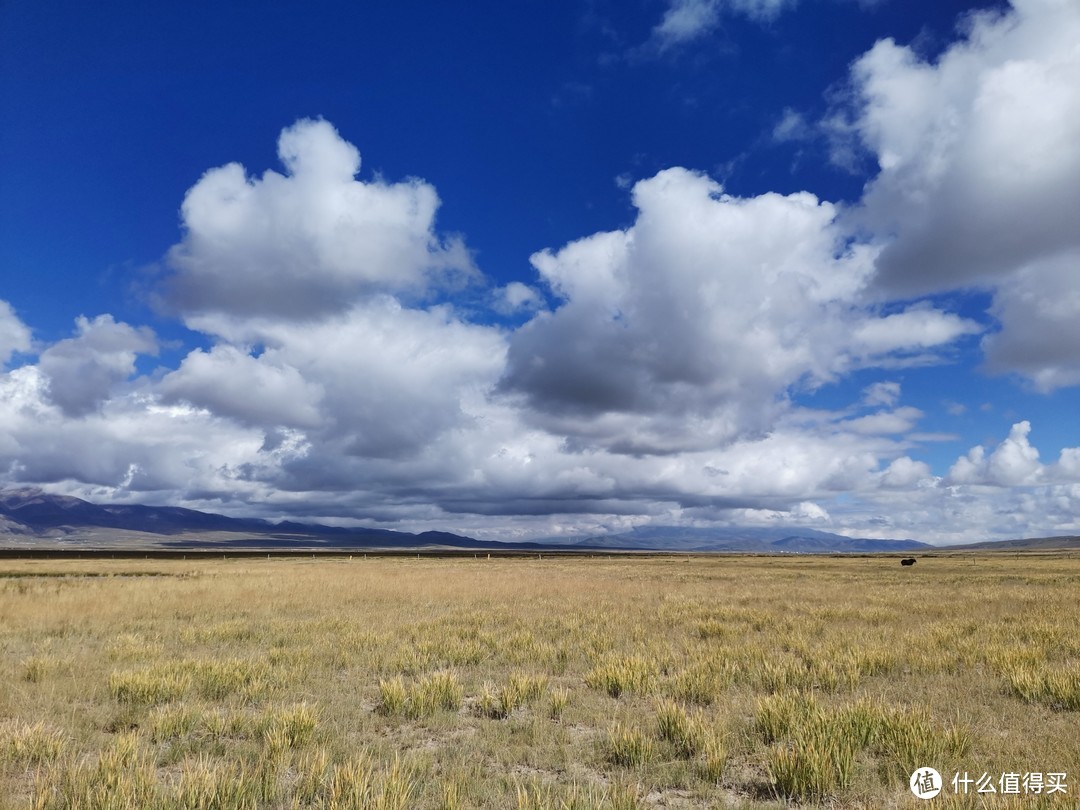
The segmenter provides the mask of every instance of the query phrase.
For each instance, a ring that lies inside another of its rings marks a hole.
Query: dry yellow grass
[[[1066,556],[953,556],[926,558],[911,570],[888,558],[629,557],[516,559],[354,558],[187,561],[0,561],[0,808],[514,808],[779,807],[789,802],[836,807],[918,807],[906,780],[914,766],[933,766],[944,774],[1067,773],[1068,793],[1040,799],[1045,806],[1075,806],[1080,795],[1080,559]],[[979,806],[969,796],[936,799],[940,806]]]

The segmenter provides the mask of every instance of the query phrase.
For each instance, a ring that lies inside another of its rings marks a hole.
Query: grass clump
[[[317,806],[332,810],[408,810],[418,787],[414,772],[397,758],[377,775],[365,757],[356,757],[332,767],[329,771],[324,792],[316,795]]]
[[[1027,702],[1041,704],[1056,710],[1073,711],[1080,711],[1080,669],[1075,667],[1054,669],[1040,668],[1030,665],[1017,664],[1007,668],[1004,673],[1009,693]]]
[[[547,676],[516,673],[510,676],[508,686],[518,697],[518,704],[535,702],[543,696],[548,686]]]
[[[680,672],[673,678],[667,689],[670,695],[678,700],[703,706],[711,705],[732,683],[735,677],[735,668],[731,663],[726,661],[719,663],[709,662],[699,662]]]
[[[786,693],[763,698],[757,701],[755,727],[767,744],[781,740],[789,736],[797,729],[808,723],[819,711],[814,694]]]
[[[705,726],[698,714],[692,715],[674,701],[662,699],[657,705],[657,725],[659,738],[673,745],[678,758],[691,759],[702,749],[706,736]]]
[[[382,713],[388,716],[396,716],[404,714],[408,705],[409,695],[404,683],[400,676],[392,679],[379,681],[380,704],[379,706]]]
[[[847,715],[826,709],[818,704],[813,694],[790,693],[777,695],[758,701],[756,726],[766,742],[772,744],[766,755],[766,766],[771,780],[779,794],[788,800],[815,801],[844,789],[850,785],[854,772],[855,757],[858,749],[857,737],[852,735]]]
[[[439,711],[455,712],[460,709],[463,698],[463,689],[452,672],[444,671],[432,673],[420,679],[410,699],[411,716],[418,717],[428,716]]]
[[[549,715],[553,721],[560,721],[569,703],[569,690],[565,688],[558,688],[552,690],[549,695]]]
[[[815,801],[849,786],[853,775],[856,749],[853,743],[828,726],[816,726],[807,729],[793,742],[774,745],[767,755],[767,767],[770,778],[778,791],[783,797],[800,801]]]
[[[269,709],[262,718],[263,734],[264,740],[268,748],[278,750],[301,748],[312,740],[318,723],[318,714],[314,707],[306,703],[300,703],[295,705]]]
[[[27,682],[32,683],[40,683],[54,667],[55,663],[53,659],[47,656],[37,655],[29,657],[22,662],[22,679]]]
[[[655,751],[652,739],[638,728],[617,724],[609,731],[606,743],[606,759],[613,764],[624,767],[636,767],[645,765],[651,761]]]
[[[210,700],[221,700],[236,694],[246,700],[253,700],[263,696],[270,686],[270,666],[264,661],[242,660],[222,660],[197,661],[190,665],[197,692],[204,698]]]
[[[721,780],[728,761],[728,749],[722,737],[715,734],[709,734],[704,739],[701,752],[702,760],[699,766],[699,772],[702,778],[711,783],[717,783]]]
[[[964,728],[936,723],[922,710],[887,707],[880,703],[864,700],[831,708],[820,704],[813,694],[791,693],[771,696],[758,701],[754,727],[770,747],[766,759],[770,777],[778,792],[787,799],[816,800],[843,790],[851,784],[856,755],[863,750],[879,755],[881,773],[890,781],[907,778],[914,769],[929,762],[942,763],[965,754],[970,748],[970,737]]]
[[[202,810],[206,808],[220,808],[224,810],[244,810],[257,808],[261,799],[275,799],[274,794],[261,788],[256,774],[242,763],[234,761],[216,762],[206,758],[188,764],[181,772],[171,796],[161,803],[172,810]]]
[[[304,752],[295,760],[295,780],[293,786],[293,796],[296,802],[302,806],[312,804],[327,792],[330,764],[330,758],[326,749],[322,747],[315,747]]]
[[[526,783],[515,783],[516,810],[641,810],[644,806],[640,800],[636,786],[616,782],[605,788],[592,784],[582,784],[575,782],[567,786],[559,786],[533,779]]]
[[[427,674],[408,687],[399,676],[389,680],[380,681],[380,711],[387,716],[402,716],[411,719],[418,719],[431,716],[440,711],[454,712],[460,709],[464,695],[463,688],[452,672],[445,671]]]
[[[366,810],[374,805],[374,787],[372,770],[366,759],[355,758],[334,766],[330,771],[325,798],[326,810]]]
[[[860,674],[857,662],[851,659],[826,661],[815,658],[805,658],[774,661],[767,660],[762,663],[759,678],[762,686],[771,694],[792,690],[800,691],[819,690],[826,692],[854,689],[859,681]]]
[[[156,707],[151,714],[149,720],[150,735],[153,742],[163,742],[183,738],[191,734],[203,723],[204,719],[201,713],[184,704],[170,704]]]
[[[624,657],[613,657],[597,665],[585,675],[585,681],[588,686],[605,692],[614,699],[625,693],[647,694],[651,691],[656,677],[656,663],[640,656],[626,656]]]
[[[11,762],[21,766],[46,764],[57,760],[65,750],[67,743],[66,734],[42,721],[31,723],[9,720],[0,723],[0,761]]]
[[[382,774],[381,783],[381,790],[376,799],[374,806],[375,810],[408,810],[412,797],[417,788],[415,776],[412,770],[396,757]]]
[[[489,682],[485,683],[477,701],[477,709],[480,715],[492,719],[506,719],[518,708],[526,704],[540,700],[547,688],[547,677],[540,675],[512,674],[506,684],[499,688]]]
[[[136,735],[126,734],[118,737],[111,746],[103,751],[95,761],[85,758],[59,761],[36,778],[35,810],[67,810],[75,808],[130,810],[160,806],[161,802],[155,770],[145,750],[141,749]]]
[[[121,703],[140,705],[154,705],[179,700],[188,692],[192,682],[191,675],[174,667],[161,665],[139,670],[116,671],[110,674],[108,681],[109,690],[114,699]]]
[[[878,715],[874,737],[879,751],[884,757],[883,770],[886,776],[898,781],[905,781],[916,768],[931,762],[942,763],[965,755],[970,750],[970,735],[960,726],[945,726],[935,721],[925,712],[920,710],[887,708],[878,705]]]

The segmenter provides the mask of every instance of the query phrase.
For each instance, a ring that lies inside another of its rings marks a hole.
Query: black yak
[[[901,560],[901,566],[913,566],[916,562],[916,558],[906,558]]]

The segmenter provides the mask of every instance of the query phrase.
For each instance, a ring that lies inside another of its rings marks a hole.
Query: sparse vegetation
[[[914,576],[879,558],[378,559],[0,562],[0,610],[0,810],[98,808],[385,808],[518,808],[773,807],[789,802],[836,807],[912,807],[907,778],[915,767],[994,773],[1037,771],[1069,773],[1068,794],[1001,806],[1070,806],[1080,789],[1079,606],[1080,560],[1066,556],[957,556],[923,560]],[[963,797],[942,795],[936,803],[944,807],[979,806]],[[112,570],[160,576],[107,576]]]

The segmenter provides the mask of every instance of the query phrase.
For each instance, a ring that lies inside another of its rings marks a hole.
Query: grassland
[[[0,561],[0,808],[522,808],[775,807],[791,804],[838,807],[1076,806],[1080,784],[1080,557],[990,555],[925,558],[909,570],[889,558],[634,557],[523,559],[342,558],[302,560]],[[945,775],[1067,772],[1068,794],[1023,798],[941,796],[922,804],[908,791],[907,777],[916,766],[933,766]]]

